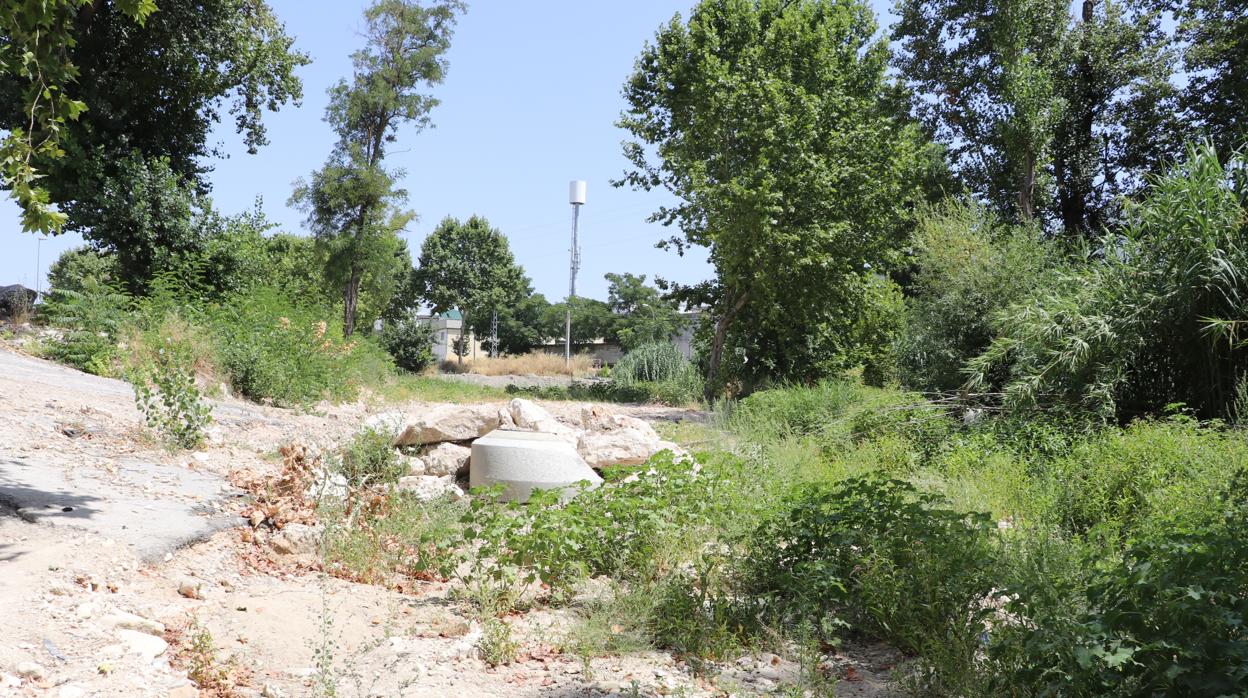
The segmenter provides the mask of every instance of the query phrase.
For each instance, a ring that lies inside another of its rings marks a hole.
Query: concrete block
[[[566,500],[577,492],[576,484],[585,480],[596,486],[603,481],[586,463],[573,446],[559,436],[551,433],[495,430],[472,442],[470,467],[470,487],[487,487],[498,482],[506,483],[503,501],[526,501],[534,489],[561,489]]]

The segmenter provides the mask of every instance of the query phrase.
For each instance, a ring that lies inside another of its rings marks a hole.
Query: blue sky
[[[390,163],[407,171],[403,183],[420,218],[405,234],[415,258],[422,240],[444,216],[483,215],[510,237],[513,251],[539,291],[553,301],[566,296],[571,212],[566,198],[569,179],[588,180],[588,201],[581,215],[582,261],[577,293],[604,299],[606,294],[605,272],[628,272],[692,283],[707,278],[711,272],[700,250],[681,257],[653,246],[673,232],[644,220],[665,197],[608,185],[627,167],[619,144],[626,134],[613,125],[624,103],[620,91],[644,42],[677,11],[684,13],[693,2],[666,0],[470,0],[469,12],[461,18],[449,55],[450,67],[445,83],[433,90],[443,103],[433,112],[434,128],[418,134],[404,129],[391,150]],[[296,0],[269,0],[300,48],[314,61],[300,71],[305,93],[303,106],[265,115],[271,144],[249,156],[227,121],[214,136],[232,156],[216,162],[212,177],[214,206],[228,214],[250,208],[257,195],[263,198],[263,210],[286,231],[303,234],[301,214],[286,205],[294,181],[322,164],[335,139],[322,117],[328,86],[350,73],[350,53],[359,47],[363,0],[309,3]],[[15,206],[5,198],[0,205],[0,284],[19,283],[35,287],[36,236],[21,233]],[[41,242],[42,272],[61,252],[82,242],[76,236],[64,235]],[[878,12],[891,5],[885,0],[872,0]]]

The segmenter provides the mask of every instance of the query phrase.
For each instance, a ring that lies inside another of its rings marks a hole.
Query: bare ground
[[[331,444],[353,433],[371,410],[366,404],[322,405],[307,414],[230,400],[215,401],[211,441],[199,452],[169,455],[146,437],[129,386],[0,349],[0,620],[0,696],[197,696],[179,657],[198,628],[210,632],[220,661],[243,680],[242,695],[299,696],[315,694],[317,681],[332,679],[342,696],[575,696],[630,692],[635,685],[640,695],[748,695],[768,692],[797,676],[797,665],[774,658],[745,658],[704,679],[664,652],[596,659],[587,666],[556,648],[570,611],[537,611],[511,620],[521,644],[520,662],[489,669],[475,651],[481,632],[448,598],[449,584],[430,582],[406,594],[331,578],[319,573],[313,560],[275,554],[242,540],[244,497],[227,483],[230,472],[275,473],[277,448],[289,442]],[[887,696],[889,671],[902,659],[885,647],[848,650],[837,661],[842,677],[836,695]],[[697,416],[663,408],[619,408],[655,421]],[[553,403],[545,405],[559,417],[579,414],[580,405]],[[197,588],[190,599],[179,588]]]

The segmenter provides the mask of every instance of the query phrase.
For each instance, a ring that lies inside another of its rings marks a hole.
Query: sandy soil
[[[241,696],[313,696],[319,677],[332,676],[342,696],[582,696],[637,691],[639,695],[748,695],[768,692],[797,677],[798,666],[775,657],[742,658],[711,679],[696,676],[688,666],[663,653],[596,659],[588,666],[553,649],[571,611],[538,611],[510,620],[521,643],[521,662],[489,669],[475,650],[482,631],[448,597],[448,584],[431,582],[405,593],[330,578],[318,572],[312,558],[278,554],[245,541],[240,513],[248,501],[227,482],[230,472],[275,473],[279,467],[276,450],[289,442],[329,445],[353,433],[371,411],[365,404],[323,405],[307,414],[231,400],[216,401],[210,442],[199,452],[169,455],[145,436],[129,387],[0,349],[0,620],[0,696],[204,696],[189,681],[179,656],[199,627],[210,632],[220,661],[244,680]],[[884,647],[849,649],[838,659],[838,695],[888,696],[888,672],[902,659]],[[226,521],[224,530],[206,529],[185,547],[156,548],[142,544],[165,534],[168,501],[207,519]],[[63,475],[63,482],[43,493],[49,514],[29,508],[12,517],[13,498],[4,499],[24,467]],[[97,487],[93,507],[58,513],[52,506],[84,487]],[[664,408],[638,407],[623,410],[655,421],[697,417]],[[581,404],[549,403],[551,412],[570,419],[580,414]],[[125,463],[140,463],[168,472],[145,480]],[[192,499],[185,490],[183,473],[192,473],[202,492]]]

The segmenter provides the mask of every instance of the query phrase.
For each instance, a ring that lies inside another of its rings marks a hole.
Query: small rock
[[[101,619],[101,623],[108,629],[112,630],[121,629],[133,630],[158,637],[162,637],[165,631],[163,624],[134,614],[123,612],[109,613]]]
[[[610,680],[603,680],[595,683],[595,688],[599,691],[606,693],[617,693],[624,689],[622,682]]]
[[[194,599],[202,599],[202,586],[200,582],[190,578],[184,578],[179,584],[178,589],[178,593],[184,597]]]
[[[168,647],[166,641],[161,638],[131,630],[121,629],[114,632],[115,635],[125,646],[128,653],[138,655],[150,661],[164,653]]]
[[[286,695],[282,689],[275,684],[271,683],[265,683],[261,691],[262,698],[286,698]]]
[[[15,667],[15,671],[18,676],[33,681],[42,681],[46,676],[46,672],[42,666],[34,662],[21,662]]]
[[[61,687],[57,694],[59,698],[84,698],[87,694],[86,689],[74,684],[68,684]]]
[[[419,476],[406,476],[399,479],[398,489],[409,493],[421,502],[446,497],[457,500],[464,496],[463,490],[456,485],[453,478],[449,476],[441,477],[423,475]]]
[[[167,698],[197,698],[199,694],[198,690],[194,685],[186,684],[170,690],[167,695]]]
[[[280,533],[272,536],[269,540],[270,548],[279,554],[286,555],[290,555],[296,552],[294,545],[283,535]]]

